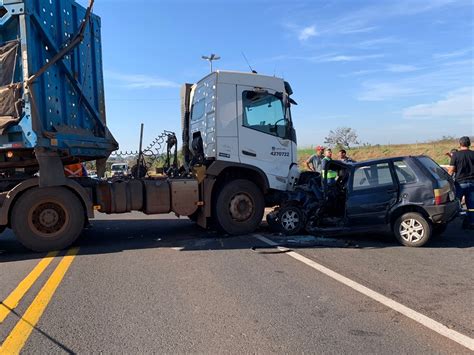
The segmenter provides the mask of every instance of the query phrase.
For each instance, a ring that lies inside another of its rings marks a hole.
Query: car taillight
[[[435,203],[435,205],[441,205],[442,203],[442,193],[441,189],[434,189]]]

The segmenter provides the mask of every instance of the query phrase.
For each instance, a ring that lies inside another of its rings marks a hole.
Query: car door
[[[291,139],[291,117],[285,117],[285,107],[282,98],[273,89],[261,89],[257,91],[252,87],[238,85],[237,90],[239,146],[239,155],[241,163],[247,164],[258,167],[263,170],[269,179],[270,187],[281,190],[286,189],[287,179],[290,167],[293,161],[293,150],[295,145]]]
[[[354,226],[377,225],[385,224],[389,209],[397,202],[398,196],[398,186],[394,177],[393,169],[390,162],[376,162],[369,164],[355,167],[349,185],[349,191],[346,206],[346,214],[349,224]]]

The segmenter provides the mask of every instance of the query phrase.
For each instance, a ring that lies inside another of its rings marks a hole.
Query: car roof
[[[360,166],[373,164],[385,162],[400,160],[407,159],[422,157],[427,157],[424,155],[419,155],[415,156],[410,155],[406,156],[400,156],[383,158],[366,160],[364,161],[358,161],[354,163],[346,163],[344,164],[355,166]]]

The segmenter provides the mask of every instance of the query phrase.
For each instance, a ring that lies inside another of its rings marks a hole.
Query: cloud
[[[349,62],[360,61],[364,60],[380,58],[384,56],[385,55],[379,54],[373,54],[371,55],[340,55],[330,56],[325,58],[321,58],[320,62]]]
[[[450,59],[454,58],[461,57],[471,52],[472,52],[472,48],[465,48],[467,49],[463,49],[455,51],[445,53],[441,53],[435,54],[433,56],[434,59]]]
[[[362,93],[358,96],[358,100],[363,101],[382,101],[397,98],[409,97],[420,94],[420,92],[418,88],[401,85],[397,83],[378,83],[368,84],[363,84],[364,89]]]
[[[340,33],[343,34],[351,34],[366,33],[374,31],[374,30],[378,28],[374,26],[364,27],[359,27],[355,26],[357,27],[352,27],[344,28],[340,29]]]
[[[411,65],[397,64],[392,64],[387,67],[387,71],[395,73],[404,73],[411,72],[419,70],[419,68],[415,66]]]
[[[380,28],[385,28],[385,20],[397,17],[401,17],[412,16],[427,12],[439,10],[452,5],[458,5],[460,1],[452,0],[399,0],[397,1],[380,1],[368,6],[359,6],[357,10],[349,11],[341,15],[318,21],[318,35],[354,35],[372,32]],[[309,9],[299,9],[300,15],[308,16]],[[470,1],[461,2],[461,4],[469,5]],[[368,46],[372,45],[369,42]]]
[[[376,79],[368,80],[362,82],[362,89],[358,96],[358,100],[365,101],[375,101],[394,100],[400,98],[415,97],[433,95],[442,95],[447,92],[449,92],[456,88],[470,86],[472,81],[472,61],[466,61],[456,65],[444,66],[440,66],[416,75],[396,77],[391,80],[385,80],[381,81]]]
[[[127,74],[110,71],[105,71],[105,77],[116,85],[119,86],[130,89],[139,89],[162,88],[176,88],[181,86],[177,83],[164,79],[148,75],[138,74]]]
[[[474,111],[473,107],[474,99],[474,87],[465,87],[448,93],[443,99],[427,104],[421,104],[409,107],[403,110],[403,117],[407,119],[421,119],[442,118],[454,120],[473,120],[474,116]]]
[[[312,37],[317,36],[318,34],[314,25],[303,28],[299,31],[298,38],[301,41],[305,41]]]
[[[381,58],[385,56],[382,54],[358,55],[354,55],[331,53],[327,54],[318,55],[298,56],[281,55],[270,58],[269,57],[269,61],[292,60],[299,60],[306,61],[314,63],[339,62],[353,62]]]
[[[375,38],[363,41],[357,44],[357,47],[365,49],[379,47],[383,45],[390,44],[398,43],[401,41],[400,40],[394,37],[382,37],[380,38]]]

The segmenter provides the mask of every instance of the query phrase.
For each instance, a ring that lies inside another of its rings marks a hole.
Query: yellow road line
[[[35,298],[23,316],[17,323],[0,348],[0,355],[7,354],[19,354],[37,323],[51,300],[55,292],[73,261],[79,250],[79,248],[71,248],[63,258],[46,283]]]
[[[51,262],[58,253],[59,252],[51,252],[46,255],[35,267],[20,283],[10,294],[4,301],[0,303],[0,324],[4,321],[11,311],[17,307],[22,298],[31,287],[41,275]]]

